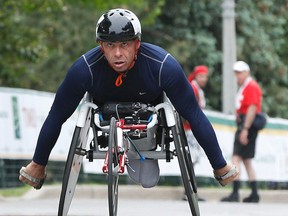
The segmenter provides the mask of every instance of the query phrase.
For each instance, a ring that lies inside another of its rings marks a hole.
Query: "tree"
[[[237,31],[237,47],[238,59],[243,59],[250,65],[252,74],[260,83],[264,91],[264,102],[263,100],[264,110],[271,116],[280,116],[288,118],[287,108],[288,100],[287,96],[288,92],[288,75],[287,56],[283,55],[285,45],[287,49],[287,30],[288,5],[286,1],[273,1],[265,0],[263,1],[237,1],[236,9],[237,13],[236,25]]]
[[[288,118],[287,108],[288,100],[287,96],[288,92],[287,56],[288,38],[287,21],[288,14],[287,1],[281,0],[273,1],[269,0],[257,1],[242,1],[238,0],[236,3],[237,58],[246,61],[250,66],[252,70],[252,75],[259,81],[262,86],[264,94],[263,108],[270,116],[275,117],[275,116]],[[197,64],[205,64],[209,67],[210,75],[210,81],[206,87],[206,91],[208,106],[220,111],[221,107],[222,51],[222,12],[221,8],[222,0],[211,1],[207,0],[199,1],[183,1],[177,2],[168,0],[162,9],[162,13],[153,26],[149,39],[163,46],[171,52],[181,63],[187,75]]]
[[[95,28],[96,22],[100,15],[106,10],[116,7],[133,8],[141,18],[143,26],[153,23],[154,17],[160,13],[160,6],[166,1],[162,0],[156,2],[154,1],[115,0],[111,1],[98,0],[90,1],[77,1],[69,0],[65,4],[61,1],[45,0],[25,0],[21,1],[13,0],[1,0],[0,18],[1,40],[0,48],[1,52],[0,67],[0,85],[5,86],[14,87],[29,88],[54,92],[63,78],[68,68],[74,60],[86,51],[96,45],[95,40]]]
[[[208,86],[206,87],[208,99],[207,104],[214,109],[221,110],[221,59],[221,36],[222,32],[221,27],[221,0],[214,1],[204,0],[203,1],[183,0],[176,2],[172,0],[168,0],[162,9],[162,14],[157,19],[154,26],[150,26],[148,31],[143,32],[149,36],[149,41],[156,43],[170,51],[172,55],[176,57],[179,61],[184,69],[185,73],[188,75],[196,65],[203,64],[209,66],[210,78],[214,82],[208,82]]]
[[[50,29],[45,28],[45,23],[42,25],[43,29],[32,27],[36,24],[37,26],[43,17],[43,13],[47,17],[52,16],[53,12],[61,11],[61,2],[49,0],[36,1],[22,0],[24,1],[10,0],[1,0],[0,19],[0,51],[1,55],[0,60],[0,85],[11,86],[17,86],[20,82],[22,87],[30,87],[31,80],[35,80],[35,74],[29,68],[31,64],[36,62],[48,53],[46,44],[41,42],[46,39]]]
[[[84,52],[96,45],[95,40],[95,28],[96,20],[106,9],[121,7],[130,9],[138,15],[142,23],[143,41],[151,42],[162,46],[178,59],[187,74],[198,64],[205,64],[209,67],[210,79],[206,88],[207,101],[208,107],[217,110],[221,110],[222,58],[222,0],[211,1],[207,0],[196,1],[190,0],[183,0],[175,1],[171,0],[145,1],[123,0],[95,0],[91,1],[85,0],[81,1],[71,0],[65,2],[49,0],[0,0],[1,5],[0,12],[0,85],[4,86],[28,88],[54,92],[64,77],[69,66]],[[263,87],[264,93],[264,111],[273,117],[277,116],[287,118],[288,90],[288,36],[287,24],[288,18],[287,0],[236,1],[237,57],[249,63],[253,74]]]

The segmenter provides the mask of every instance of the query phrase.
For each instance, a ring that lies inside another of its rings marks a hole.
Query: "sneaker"
[[[237,193],[232,193],[227,197],[225,197],[221,199],[221,202],[239,202],[239,194]]]
[[[257,194],[251,194],[251,195],[243,199],[243,202],[248,203],[258,203],[260,199],[259,195]]]

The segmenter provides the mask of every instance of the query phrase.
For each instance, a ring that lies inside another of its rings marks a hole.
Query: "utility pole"
[[[237,89],[237,85],[235,76],[232,69],[233,65],[236,60],[236,48],[235,13],[235,0],[222,0],[222,20],[223,24],[222,37],[222,47],[223,51],[222,68],[222,112],[229,114],[234,114],[235,110],[235,98]]]

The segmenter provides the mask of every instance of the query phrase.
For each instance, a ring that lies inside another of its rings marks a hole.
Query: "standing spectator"
[[[202,109],[206,107],[206,101],[204,92],[202,88],[206,86],[208,79],[208,69],[207,67],[203,65],[198,65],[200,66],[196,66],[190,74],[188,78],[189,81],[193,89],[194,93],[199,105]],[[194,165],[199,162],[200,156],[202,152],[198,142],[197,141],[193,134],[191,130],[190,124],[188,122],[184,122],[184,127],[187,138],[188,143],[191,151],[192,160]]]
[[[199,104],[202,109],[205,108],[206,104],[205,95],[203,90],[201,89],[204,88],[206,86],[208,79],[208,69],[207,67],[203,65],[198,65],[200,66],[196,66],[189,76],[188,79],[193,89],[197,100]]]
[[[194,93],[198,102],[199,106],[203,109],[206,105],[206,101],[204,92],[202,88],[206,86],[208,79],[209,74],[208,73],[208,68],[203,65],[199,65],[194,68],[194,69],[190,74],[188,78],[189,81],[194,91]],[[191,130],[190,126],[188,122],[185,122],[184,125],[185,132],[190,150],[193,164],[193,166],[199,162],[201,154],[203,154],[203,151],[200,146],[193,134]],[[199,197],[198,200],[200,201],[204,201],[204,199]],[[184,193],[183,199],[186,200],[186,194]]]
[[[257,191],[256,173],[252,164],[252,160],[255,155],[256,140],[258,133],[259,129],[252,125],[257,113],[261,113],[262,97],[262,92],[258,84],[250,75],[250,69],[248,64],[243,61],[237,61],[233,66],[239,88],[236,98],[236,116],[237,130],[235,134],[234,146],[232,160],[235,165],[240,168],[240,163],[243,162],[245,168],[249,179],[250,186],[252,191],[250,195],[242,200],[245,202],[253,202],[258,203],[260,198]],[[233,190],[231,194],[227,197],[221,199],[221,201],[232,202],[239,202],[239,190],[240,186],[239,175],[237,180],[233,182]]]

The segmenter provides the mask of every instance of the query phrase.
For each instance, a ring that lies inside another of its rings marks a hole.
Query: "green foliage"
[[[84,6],[73,7],[66,5],[64,11],[60,14],[55,14],[52,22],[54,22],[53,29],[49,38],[45,41],[49,50],[49,56],[41,60],[38,64],[34,64],[33,70],[37,72],[37,77],[38,83],[32,87],[35,88],[55,92],[58,86],[64,77],[66,72],[73,62],[85,52],[95,46],[96,46],[95,31],[96,21],[94,16],[87,16],[87,13],[91,14],[95,13],[95,10],[83,7]],[[101,13],[96,11],[96,17],[99,17]],[[46,78],[48,74],[49,79]]]
[[[134,1],[130,0],[122,1],[74,1],[70,0],[65,2],[52,0],[25,0],[21,1],[13,0],[2,1],[1,3],[0,16],[1,43],[0,46],[1,53],[0,64],[0,85],[4,86],[15,87],[29,88],[54,92],[63,78],[67,70],[76,58],[91,48],[96,45],[95,40],[95,29],[96,23],[101,14],[108,9],[118,7],[129,8],[135,8],[135,11],[142,11],[139,16],[143,21],[143,25],[147,25],[153,23],[154,17],[160,13],[160,7],[164,1]],[[149,8],[153,8],[149,14]]]
[[[165,4],[165,0],[149,1],[139,0],[141,1],[129,0],[84,0],[80,1],[74,0],[71,0],[67,1],[67,5],[69,5],[73,7],[83,7],[87,9],[91,9],[95,11],[95,10],[101,12],[100,14],[110,9],[117,8],[125,8],[130,10],[134,12],[141,20],[141,24],[144,26],[153,24],[154,20],[154,18],[160,14],[161,12],[161,6]]]
[[[30,79],[34,79],[34,73],[28,69],[31,63],[35,63],[40,59],[46,56],[48,51],[45,43],[44,42],[50,30],[45,22],[44,12],[48,16],[52,16],[51,11],[53,8],[54,12],[61,9],[61,2],[56,2],[51,0],[47,1],[43,0],[34,1],[22,0],[24,1],[10,0],[1,0],[0,19],[0,41],[1,39],[0,48],[0,85],[15,86],[30,87]],[[43,29],[32,27],[39,24],[39,20],[41,21]]]
[[[167,49],[174,56],[178,59],[187,75],[192,71],[195,66],[203,63],[209,67],[210,75],[210,79],[214,82],[209,82],[206,90],[208,98],[208,104],[215,109],[221,109],[221,70],[218,70],[222,60],[221,55],[221,37],[222,33],[221,28],[221,0],[214,1],[202,0],[204,1],[182,0],[176,4],[173,0],[168,0],[162,10],[162,14],[157,19],[154,25],[144,32],[148,41],[153,42]]]
[[[264,95],[263,106],[265,112],[272,116],[279,116],[288,118],[287,107],[288,101],[287,96],[288,79],[287,68],[288,40],[287,33],[288,7],[286,2],[281,0],[275,1],[268,0],[260,1],[242,1],[238,0],[236,4],[237,58],[248,62],[251,67],[253,76],[259,81],[262,86]],[[210,80],[205,90],[207,98],[208,106],[221,111],[222,65],[222,0],[211,1],[207,0],[199,1],[182,1],[175,3],[171,0],[168,0],[162,10],[162,15],[161,13],[154,26],[144,33],[149,35],[149,41],[154,42],[164,47],[168,50],[179,60],[187,74],[198,64],[204,64],[209,67],[210,75]]]
[[[267,0],[263,1],[239,1],[236,8],[237,14],[236,24],[237,28],[237,52],[238,58],[248,62],[251,68],[252,75],[259,81],[262,86],[264,94],[264,98],[263,102],[264,106],[264,110],[272,116],[277,116],[288,117],[287,108],[288,101],[287,96],[288,79],[287,52],[282,48],[287,47],[288,42],[287,37],[287,24],[288,12],[287,14],[288,5],[281,1],[272,1]]]
[[[209,67],[210,79],[205,90],[208,104],[212,109],[221,110],[222,66],[222,0],[211,1],[207,0],[196,1],[192,0],[155,0],[138,1],[130,0],[84,0],[80,1],[72,0],[0,0],[0,86],[29,88],[48,91],[55,91],[65,75],[66,71],[77,58],[92,47],[97,45],[95,41],[95,26],[98,19],[103,12],[109,9],[118,7],[130,9],[137,14],[142,23],[143,41],[154,43],[163,47],[178,59],[187,74],[198,64],[204,64]],[[263,88],[264,96],[264,110],[271,116],[276,116],[288,118],[287,106],[288,102],[288,57],[288,31],[287,27],[288,13],[287,0],[279,0],[245,1],[235,0],[236,4],[237,58],[246,61],[251,67],[253,76],[259,81]]]

